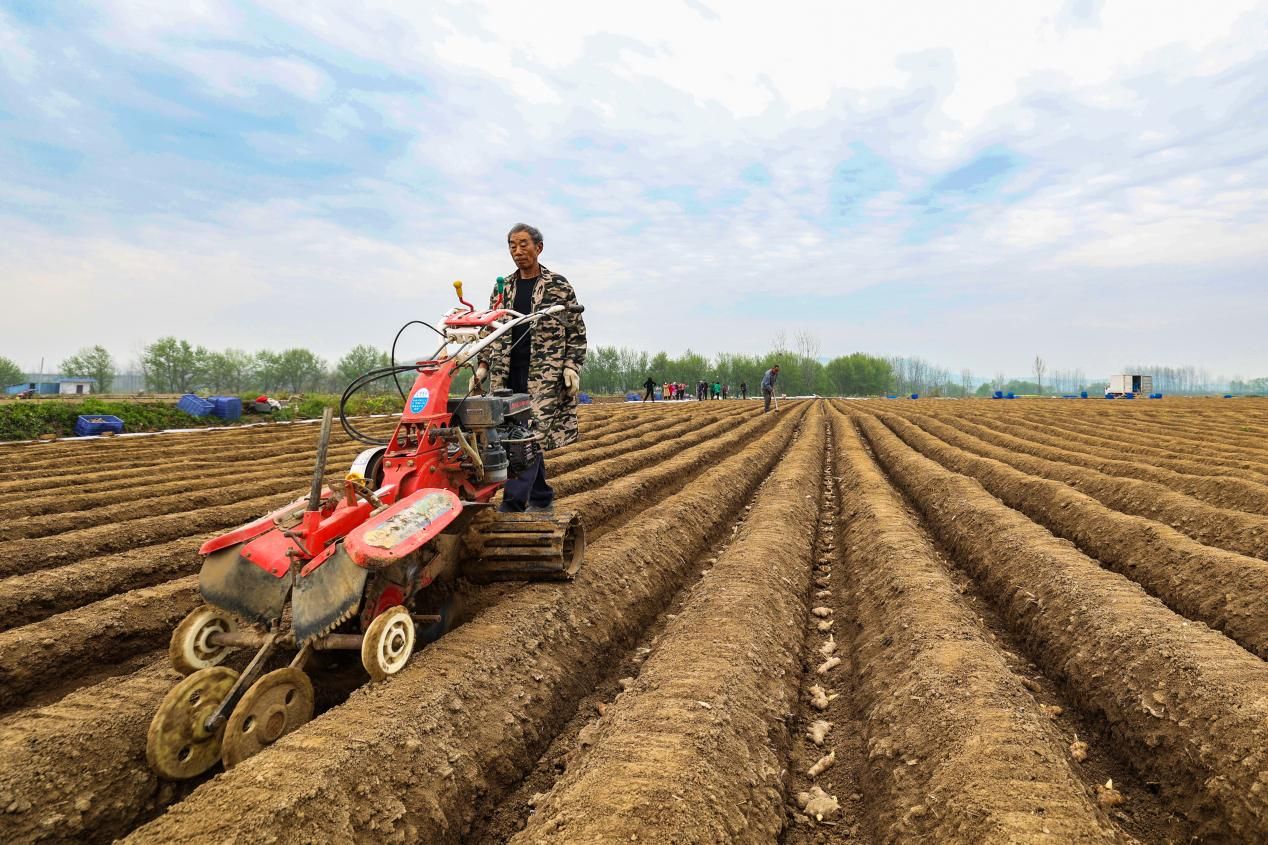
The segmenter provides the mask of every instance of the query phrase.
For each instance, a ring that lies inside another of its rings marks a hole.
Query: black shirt
[[[528,374],[531,355],[531,326],[516,326],[511,333],[511,344],[508,386],[513,392],[528,393]],[[521,278],[517,281],[515,296],[512,309],[522,314],[527,314],[531,310],[533,294],[539,277],[528,279]]]

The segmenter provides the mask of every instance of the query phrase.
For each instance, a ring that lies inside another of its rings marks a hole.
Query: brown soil
[[[255,837],[267,832],[281,843],[361,839],[446,842],[462,836],[474,815],[473,799],[499,797],[528,770],[598,676],[607,655],[622,653],[673,595],[694,558],[710,545],[710,534],[748,497],[789,441],[798,412],[792,412],[766,436],[595,544],[575,582],[567,585],[530,584],[425,650],[392,682],[362,688],[347,702],[213,781],[126,840],[130,842],[203,842],[231,835]],[[646,538],[681,531],[679,546],[650,545]],[[321,760],[323,775],[313,778],[312,760]]]
[[[802,628],[786,622],[803,615],[815,540],[818,497],[814,494],[824,447],[822,410],[811,411],[803,432],[758,496],[743,533],[697,585],[681,613],[671,622],[633,684],[607,710],[552,791],[536,804],[536,811],[513,843],[644,840],[654,842],[771,842],[783,824],[782,760],[790,743],[785,718],[795,705],[796,677],[785,670],[800,651]]]
[[[994,445],[967,432],[971,424],[960,422],[953,427],[927,417],[919,416],[920,425],[946,442],[975,454],[996,459],[1027,473],[1065,483],[1117,510],[1162,522],[1202,543],[1261,559],[1268,559],[1268,517],[1213,507],[1153,483],[1113,477],[1084,467],[1019,453],[1009,448]]]
[[[859,423],[882,465],[991,596],[1045,669],[1064,679],[1072,697],[1086,709],[1104,713],[1133,764],[1160,786],[1163,795],[1198,825],[1198,834],[1215,840],[1249,841],[1260,837],[1268,808],[1268,666],[1219,634],[1187,622],[1121,576],[1109,572],[990,496],[975,482],[948,471],[912,451],[874,418],[862,417]]]
[[[965,430],[991,443],[1046,459],[1088,468],[1107,475],[1136,479],[1155,484],[1190,496],[1220,508],[1231,508],[1261,515],[1268,512],[1268,488],[1256,482],[1226,475],[1188,475],[1174,470],[1132,461],[1103,457],[1078,448],[1078,444],[1045,442],[1051,439],[1033,433],[1011,431],[1012,427],[997,423],[995,427],[981,426],[964,419]]]
[[[241,767],[177,787],[154,780],[144,762],[145,726],[173,680],[164,651],[172,627],[195,603],[199,539],[257,516],[305,487],[317,431],[311,424],[0,448],[0,591],[0,841],[349,841],[505,842],[527,825],[521,841],[777,841],[792,845],[829,843],[1131,840],[1149,843],[1268,841],[1268,678],[1264,606],[1265,517],[1250,512],[1268,476],[1268,401],[922,401],[842,403],[865,434],[831,410],[832,448],[808,445],[824,432],[820,403],[789,403],[767,416],[752,402],[582,407],[580,441],[550,455],[560,505],[583,513],[593,543],[576,584],[463,586],[466,623],[416,656],[401,676],[351,693],[364,677],[355,662],[313,670],[322,716]],[[807,818],[793,799],[812,784],[837,797],[841,809],[821,822]],[[818,673],[824,637],[806,607],[829,606],[839,665]],[[798,694],[817,682],[839,695],[822,714]],[[821,748],[804,735],[819,716],[835,723]],[[830,748],[836,764],[812,778],[806,770]],[[341,462],[362,448],[335,434]],[[1089,745],[1082,763],[1069,754],[1075,739]],[[394,420],[364,422],[383,434]]]
[[[1056,534],[1072,542],[1094,559],[1135,581],[1178,612],[1219,629],[1262,658],[1268,658],[1268,562],[1203,545],[1160,523],[1114,511],[1064,484],[1028,476],[1000,462],[955,449],[902,419],[882,416],[882,420],[909,445],[953,471],[974,477],[991,493]]]
[[[669,462],[644,471],[641,475],[655,473],[655,479],[649,482],[633,478],[633,485],[591,497],[590,502],[602,508],[606,499],[615,500],[615,512],[643,510],[654,502],[656,497],[678,488],[693,476],[689,473],[666,471],[670,464],[678,463],[680,469],[687,466],[701,466],[731,445],[744,442],[745,431],[736,431],[712,443],[686,451],[677,462]],[[100,633],[93,625],[99,619],[107,630],[123,627],[111,622],[111,616],[97,613],[94,608],[86,608],[81,612],[68,613],[10,633],[14,635],[21,634],[29,639],[34,635],[43,638],[55,637],[56,641],[80,651],[71,652],[72,656],[97,647]],[[130,809],[133,805],[148,806],[152,799],[150,794],[153,784],[144,777],[138,777],[134,782],[140,793],[120,797],[120,808],[128,808],[126,813],[121,811],[113,828],[105,819],[99,820],[101,831],[124,832],[135,818]],[[145,727],[159,699],[138,696],[131,699],[133,727],[132,748],[143,748]],[[131,641],[139,647],[163,647],[171,628],[169,624],[152,631],[137,631],[138,637]],[[147,600],[152,593],[157,598],[168,585],[132,593],[142,606],[158,605],[152,609],[160,612],[170,602],[161,599],[154,603]],[[37,710],[30,718],[10,721],[16,733],[30,730],[39,731],[45,722]],[[71,766],[60,772],[56,778],[70,789],[84,773],[79,766]],[[105,728],[89,715],[85,722],[74,729],[83,735],[90,736]],[[70,662],[45,656],[46,666],[55,672],[58,666],[72,671],[77,660]],[[144,767],[144,757],[132,757],[127,765]],[[72,618],[82,620],[73,628],[67,629],[63,621]],[[756,421],[764,430],[775,416]],[[566,507],[575,506],[566,498],[561,504]],[[182,605],[176,619],[189,608]],[[67,734],[66,726],[61,726],[59,734]],[[25,645],[21,650],[24,654],[32,649]],[[193,589],[193,578],[187,580]],[[36,788],[37,784],[31,783],[29,788]],[[24,783],[19,778],[14,784]],[[594,524],[588,515],[587,521]],[[31,771],[40,771],[38,766]]]
[[[899,498],[869,457],[850,422],[842,416],[836,422],[843,525],[837,638],[853,648],[869,758],[868,779],[876,828],[882,841],[979,842],[1112,842],[1127,839],[1097,807],[1089,789],[1075,773],[1062,738],[964,602],[929,544],[906,514]]]
[[[1118,440],[1082,432],[1058,419],[1052,419],[1041,422],[1030,418],[1021,418],[1005,422],[981,415],[968,417],[975,422],[1009,433],[1026,436],[1049,445],[1062,445],[1102,457],[1134,460],[1191,474],[1208,476],[1230,474],[1240,474],[1251,480],[1261,484],[1268,482],[1268,470],[1248,460],[1220,458],[1213,455],[1203,455],[1200,461],[1194,460],[1192,451],[1185,452],[1182,447],[1172,441],[1158,438],[1149,438],[1147,442],[1153,445],[1143,445],[1139,438],[1127,437]]]

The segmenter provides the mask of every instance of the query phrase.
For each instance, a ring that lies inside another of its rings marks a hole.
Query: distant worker
[[[742,399],[747,399],[747,384],[745,380],[740,383],[740,390]]]
[[[650,400],[654,402],[655,398],[654,392],[655,384],[654,380],[649,376],[643,386],[645,387],[645,395],[643,399],[643,402]]]
[[[761,388],[764,400],[764,413],[769,411],[779,372],[780,369],[778,365],[774,365],[765,372],[761,384]]]
[[[715,381],[712,385],[712,398],[716,400],[721,400],[721,386],[720,382]]]
[[[530,394],[539,437],[543,451],[563,446],[579,438],[576,405],[587,348],[586,328],[580,314],[564,312],[531,325],[516,327],[485,348],[480,356],[470,391],[480,392],[486,384],[490,390],[508,388],[514,392]],[[490,299],[490,308],[509,308],[525,315],[553,305],[577,305],[577,299],[569,280],[538,263],[545,242],[539,229],[520,222],[507,235],[508,249],[517,269],[496,286]],[[546,482],[544,457],[540,452],[533,464],[504,485],[502,511],[552,511],[554,491]]]
[[[697,384],[697,399],[702,401],[706,398],[707,390],[707,383],[703,380],[699,380]]]
[[[722,386],[722,399],[725,400],[728,398],[729,384],[725,383]]]

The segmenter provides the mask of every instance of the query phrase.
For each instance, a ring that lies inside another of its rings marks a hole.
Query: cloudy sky
[[[455,277],[481,292],[511,266],[504,247],[508,226],[523,219],[545,231],[545,265],[570,277],[586,307],[592,342],[677,351],[765,351],[777,332],[813,331],[825,356],[858,351],[922,356],[949,367],[1022,375],[1037,352],[1058,367],[1103,374],[1134,360],[1202,364],[1227,375],[1268,376],[1268,4],[1233,0],[1038,0],[966,3],[649,0],[639,3],[518,2],[221,2],[0,0],[0,353],[30,368],[99,342],[126,364],[143,344],[170,333],[213,348],[307,346],[334,360],[356,342],[386,345],[400,322],[437,317],[449,304]]]

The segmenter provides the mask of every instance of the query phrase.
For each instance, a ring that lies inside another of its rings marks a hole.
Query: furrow
[[[922,511],[928,521],[991,597],[1046,671],[1063,680],[1072,698],[1088,711],[1103,714],[1132,764],[1158,786],[1164,799],[1195,822],[1199,837],[1249,842],[1263,837],[1268,809],[1268,666],[1218,633],[1189,623],[1121,576],[1106,571],[1061,540],[990,496],[977,482],[951,472],[913,451],[873,417],[858,420],[882,466]]]

